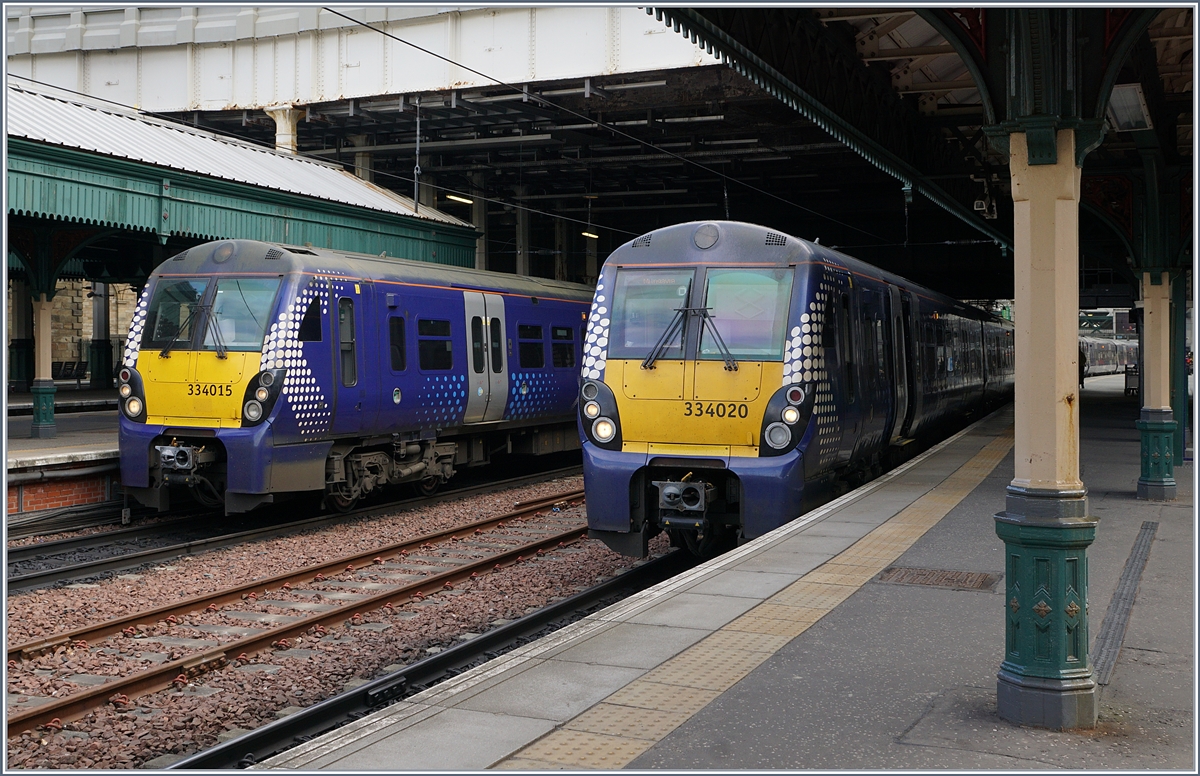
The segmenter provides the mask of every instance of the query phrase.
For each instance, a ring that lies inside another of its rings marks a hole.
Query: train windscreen
[[[710,319],[733,358],[756,361],[777,361],[782,360],[793,274],[793,269],[714,269],[707,271],[705,305],[709,311]],[[713,333],[706,328],[701,333],[698,357],[702,359],[720,359],[724,357]]]
[[[175,347],[185,349],[189,348],[195,329],[200,323],[199,309],[210,278],[171,278],[160,279],[153,293],[147,312],[141,343],[143,349]]]
[[[687,307],[695,270],[643,270],[623,269],[618,272],[612,298],[609,358],[645,358],[671,326],[679,309]],[[683,323],[658,356],[665,359],[681,359],[688,321],[686,315]]]
[[[207,326],[204,336],[202,350],[261,351],[276,293],[281,283],[281,278],[222,278],[218,280],[212,303],[211,323]]]

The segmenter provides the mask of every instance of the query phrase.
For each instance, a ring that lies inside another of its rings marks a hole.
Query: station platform
[[[32,395],[8,394],[7,436],[5,443],[7,482],[7,516],[19,515],[24,519],[69,508],[115,502],[121,497],[119,490],[119,458],[116,393],[114,389],[109,391],[65,390],[56,394],[55,436],[50,438],[31,438],[32,414]],[[29,402],[30,414],[16,414],[23,399]]]
[[[1093,730],[1059,732],[1011,725],[996,714],[996,677],[1004,648],[1004,552],[992,518],[1005,507],[1005,489],[1012,477],[1012,407],[1004,408],[892,472],[757,540],[537,641],[252,767],[259,769],[329,769],[341,771],[664,769],[974,769],[1041,770],[1049,768],[1194,769],[1195,645],[1193,474],[1190,461],[1176,468],[1178,500],[1167,504],[1136,500],[1140,448],[1137,398],[1125,398],[1121,376],[1090,378],[1081,399],[1082,474],[1099,527],[1089,550],[1092,658],[1106,618],[1128,616],[1128,626],[1098,690],[1099,725]],[[1139,556],[1149,530],[1154,534],[1134,598],[1119,583],[1128,559]]]

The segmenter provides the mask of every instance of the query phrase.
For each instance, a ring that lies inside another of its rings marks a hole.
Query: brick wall
[[[15,514],[105,502],[116,497],[117,488],[112,481],[113,476],[100,474],[73,479],[65,479],[10,485],[7,494],[7,514]]]

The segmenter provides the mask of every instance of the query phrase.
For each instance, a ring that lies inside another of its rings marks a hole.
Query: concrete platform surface
[[[7,416],[6,463],[9,470],[83,462],[103,463],[119,458],[118,442],[117,409],[110,410],[55,414],[56,436],[49,438],[30,438],[32,416]]]
[[[1135,538],[1146,520],[1159,524],[1111,681],[1099,689],[1100,724],[1093,730],[1060,732],[1014,726],[996,715],[996,678],[1004,643],[1004,549],[993,528],[1012,474],[1012,407],[1008,407],[889,474],[753,542],[553,634],[264,762],[255,768],[366,770],[717,769],[1195,769],[1195,643],[1193,473],[1190,464],[1176,469],[1179,499],[1167,504],[1136,500],[1139,448],[1137,400],[1124,398],[1122,377],[1090,378],[1082,397],[1082,465],[1092,513],[1102,518],[1090,551],[1090,637],[1096,640]],[[881,582],[880,571],[893,567],[991,574],[993,584],[981,590]]]

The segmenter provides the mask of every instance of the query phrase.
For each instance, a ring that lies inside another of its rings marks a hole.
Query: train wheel
[[[358,502],[358,497],[347,497],[341,494],[331,492],[326,495],[326,502],[339,512],[344,513],[351,511]]]
[[[427,497],[434,495],[440,488],[443,481],[437,477],[428,477],[416,483],[415,488],[420,495]]]

